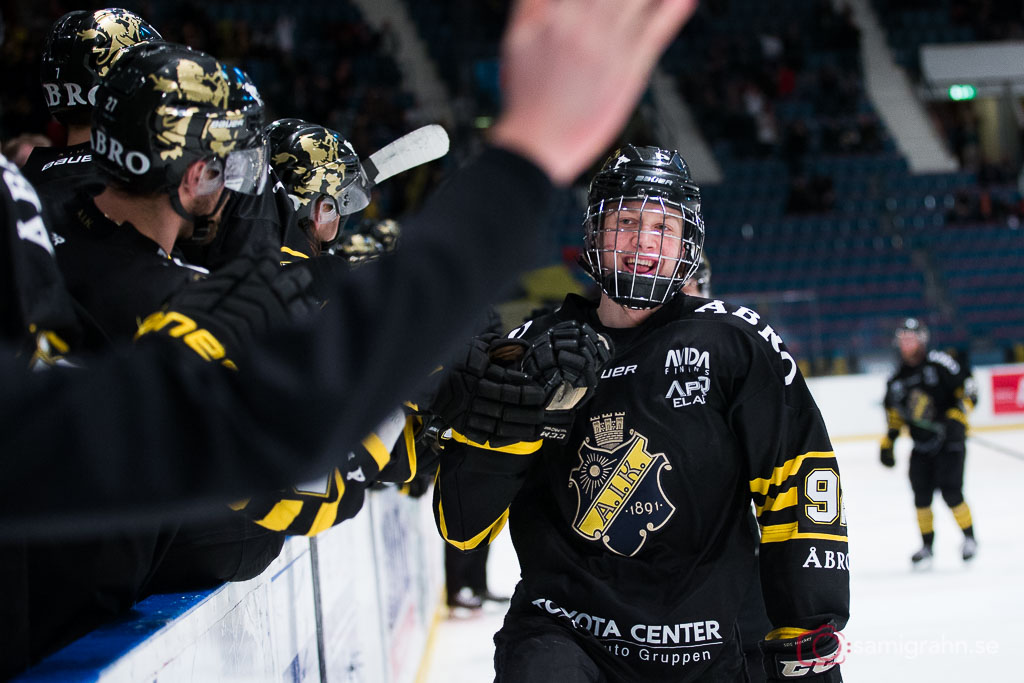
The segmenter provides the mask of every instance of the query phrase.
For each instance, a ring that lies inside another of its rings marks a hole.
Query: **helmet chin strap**
[[[211,220],[221,209],[227,200],[230,190],[224,188],[214,208],[208,214],[196,215],[186,210],[181,202],[177,188],[174,188],[169,194],[170,203],[174,211],[181,217],[193,225],[192,235],[184,240],[189,243],[196,244],[204,243],[215,233],[218,226],[217,221]]]

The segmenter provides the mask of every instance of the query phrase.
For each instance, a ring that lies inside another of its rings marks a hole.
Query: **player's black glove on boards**
[[[895,466],[895,460],[893,448],[892,446],[882,446],[880,449],[880,460],[881,464],[888,468],[891,468]]]
[[[311,276],[306,270],[294,268],[283,269],[279,266],[277,254],[269,253],[261,257],[242,256],[207,278],[190,284],[171,297],[162,309],[150,315],[144,320],[136,334],[137,340],[153,334],[182,343],[205,360],[218,362],[236,370],[235,358],[242,354],[254,335],[261,334],[311,310],[311,300],[308,293]]]
[[[500,446],[522,441],[535,441],[539,439],[544,417],[545,393],[543,387],[521,371],[508,367],[492,358],[492,353],[499,355],[509,351],[510,346],[526,344],[501,338],[493,333],[473,338],[464,349],[462,357],[447,370],[440,383],[432,408],[452,429],[476,443]]]
[[[793,638],[766,640],[760,642],[765,670],[768,683],[776,683],[807,680],[817,683],[843,683],[839,665],[845,654],[843,650],[844,639],[831,623]]]

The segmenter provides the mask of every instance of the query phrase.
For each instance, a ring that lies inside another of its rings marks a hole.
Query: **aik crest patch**
[[[587,540],[602,542],[611,552],[630,557],[640,550],[650,533],[662,527],[675,512],[675,507],[666,497],[661,487],[660,476],[662,469],[671,469],[665,454],[648,452],[648,438],[630,429],[629,439],[624,439],[625,413],[611,413],[591,418],[594,440],[586,437],[578,450],[580,464],[570,472],[570,487],[575,487],[578,500],[573,528]]]

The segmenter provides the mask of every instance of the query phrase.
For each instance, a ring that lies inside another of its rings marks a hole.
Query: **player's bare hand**
[[[696,8],[696,0],[520,0],[513,9],[502,47],[501,74],[504,110],[492,131],[492,141],[534,160],[557,184],[568,184],[604,151],[624,125],[648,81],[653,65]]]

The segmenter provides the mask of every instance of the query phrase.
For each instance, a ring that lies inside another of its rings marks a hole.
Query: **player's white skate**
[[[965,562],[970,561],[976,555],[977,549],[977,545],[976,541],[972,536],[964,539],[962,546],[962,557]]]
[[[924,546],[912,555],[912,566],[915,571],[924,571],[931,568],[933,555],[931,548],[927,546]]]

